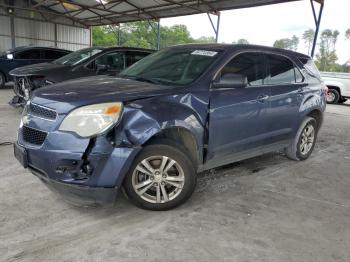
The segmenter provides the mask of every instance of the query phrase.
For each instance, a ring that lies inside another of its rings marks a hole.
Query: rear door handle
[[[257,99],[258,101],[258,102],[262,103],[266,101],[264,100],[266,100],[270,97],[267,95],[259,95]]]

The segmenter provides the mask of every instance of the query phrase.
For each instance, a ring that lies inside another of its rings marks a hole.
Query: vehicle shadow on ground
[[[199,205],[205,205],[205,194],[200,194],[207,190],[211,186],[216,183],[221,179],[231,179],[233,184],[238,178],[255,175],[263,175],[264,170],[290,161],[285,156],[282,152],[274,152],[276,153],[271,153],[223,166],[203,172],[198,174],[197,186],[193,197],[188,202],[173,210],[164,212],[188,212],[189,210],[194,210]],[[108,216],[114,216],[118,217],[136,212],[139,213],[148,213],[151,215],[159,216],[158,212],[143,210],[133,205],[128,199],[124,192],[120,191],[114,205],[104,206],[86,206],[86,207],[74,205],[70,203],[66,203],[78,212],[82,212],[87,214],[95,219],[104,219]]]
[[[350,102],[345,102],[347,103],[342,103],[336,105],[347,107],[350,107]]]

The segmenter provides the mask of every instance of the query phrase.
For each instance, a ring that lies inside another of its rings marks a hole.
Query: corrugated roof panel
[[[37,0],[37,6],[43,5],[52,10],[66,16],[77,20],[86,25],[96,25],[135,21],[149,19],[155,19],[211,12],[215,12],[225,10],[244,8],[266,5],[297,1],[301,0],[204,0],[126,0],[122,1],[110,0],[105,0],[101,1],[95,0],[73,0],[67,1],[71,7],[67,6],[63,7],[61,2],[53,6],[51,1],[41,1]],[[325,0],[314,0],[321,3]]]

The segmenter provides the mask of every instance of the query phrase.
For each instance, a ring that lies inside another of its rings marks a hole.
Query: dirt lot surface
[[[350,261],[350,104],[328,106],[325,121],[314,152],[309,160],[302,162],[295,162],[288,159],[281,153],[270,154],[237,163],[200,174],[197,189],[192,198],[184,205],[174,210],[165,212],[152,212],[139,209],[131,205],[121,194],[115,207],[91,208],[74,207],[62,201],[60,197],[51,192],[34,176],[20,166],[13,156],[12,146],[0,146],[0,261],[192,261],[206,261],[313,262]],[[19,111],[7,105],[13,92],[9,89],[0,90],[0,142],[15,141],[16,132],[20,117]]]

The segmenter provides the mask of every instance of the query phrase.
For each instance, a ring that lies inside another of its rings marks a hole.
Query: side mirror
[[[222,75],[221,77],[218,81],[214,81],[213,83],[213,87],[216,88],[242,88],[247,86],[247,77],[241,74],[229,73]]]

